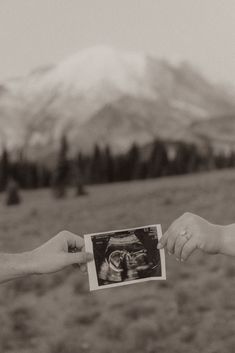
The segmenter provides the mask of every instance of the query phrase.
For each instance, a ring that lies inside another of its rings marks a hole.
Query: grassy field
[[[72,268],[49,276],[36,276],[2,285],[0,289],[0,352],[23,353],[144,353],[222,353],[233,353],[235,345],[235,302],[234,298],[235,270],[235,259],[218,256],[206,256],[198,252],[185,264],[180,264],[167,255],[167,281],[125,286],[115,289],[108,289],[90,293],[88,289],[87,277]],[[210,174],[128,183],[90,187],[88,197],[76,198],[71,194],[64,200],[55,202],[49,191],[28,192],[23,194],[24,203],[18,207],[6,208],[3,204],[4,195],[0,195],[0,241],[2,250],[15,252],[32,248],[40,244],[62,229],[67,229],[79,234],[162,222],[163,230],[178,216],[187,211],[194,212],[212,221],[224,224],[235,221],[235,170]]]

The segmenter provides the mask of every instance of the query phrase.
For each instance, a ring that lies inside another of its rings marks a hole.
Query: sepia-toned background
[[[91,233],[161,223],[164,232],[174,219],[185,212],[194,212],[214,223],[223,224],[233,223],[235,218],[235,89],[235,45],[235,9],[233,0],[213,0],[201,1],[186,0],[110,1],[1,0],[0,5],[0,245],[2,252],[18,252],[28,250],[40,245],[61,230],[66,229],[81,235]],[[21,279],[2,285],[0,289],[0,351],[4,353],[144,353],[198,353],[231,353],[235,347],[234,328],[235,317],[234,290],[235,265],[233,258],[195,253],[186,264],[181,264],[166,254],[167,280],[89,292],[87,276],[72,268],[50,275]]]

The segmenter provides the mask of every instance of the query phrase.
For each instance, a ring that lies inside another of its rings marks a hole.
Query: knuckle
[[[72,233],[66,230],[62,230],[60,233],[62,238],[65,239],[71,238]]]
[[[59,232],[59,235],[61,236],[65,236],[69,233],[68,232],[67,230],[63,230]]]
[[[195,223],[195,215],[193,213],[187,212],[182,216],[183,222],[187,225],[191,225]]]
[[[193,214],[189,212],[185,212],[182,217],[185,219],[191,219],[193,215]]]

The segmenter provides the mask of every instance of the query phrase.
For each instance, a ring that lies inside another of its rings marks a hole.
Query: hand
[[[215,254],[220,252],[222,244],[221,230],[222,226],[215,225],[196,215],[191,213],[186,213],[174,221],[166,232],[162,237],[159,243],[158,248],[160,249],[166,246],[169,254],[175,254],[177,261],[186,261],[193,252],[198,249],[210,254]]]
[[[67,266],[74,264],[80,265],[83,270],[87,262],[91,261],[93,259],[93,255],[84,251],[84,242],[83,238],[67,231],[62,231],[41,246],[37,248],[30,252],[30,261],[33,274],[43,274],[56,272],[62,269]],[[70,249],[73,249],[76,248],[76,252],[70,252]]]

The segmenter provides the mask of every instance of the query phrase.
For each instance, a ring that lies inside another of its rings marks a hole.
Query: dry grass
[[[220,256],[207,256],[198,253],[194,255],[187,264],[178,264],[173,258],[167,257],[167,282],[134,285],[88,293],[87,278],[72,268],[50,276],[34,277],[15,281],[1,286],[0,301],[0,353],[14,353],[134,353],[199,353],[230,353],[234,351],[235,343],[234,329],[235,319],[234,286],[235,264],[233,259]],[[33,248],[52,236],[59,230],[66,228],[79,234],[90,232],[137,226],[161,222],[164,230],[174,218],[186,211],[195,212],[215,222],[222,223],[235,222],[235,171],[227,171],[195,176],[91,187],[89,197],[76,198],[71,194],[66,200],[55,201],[47,190],[23,193],[24,203],[19,207],[7,208],[0,206],[0,237],[1,248],[5,251],[18,251]]]

